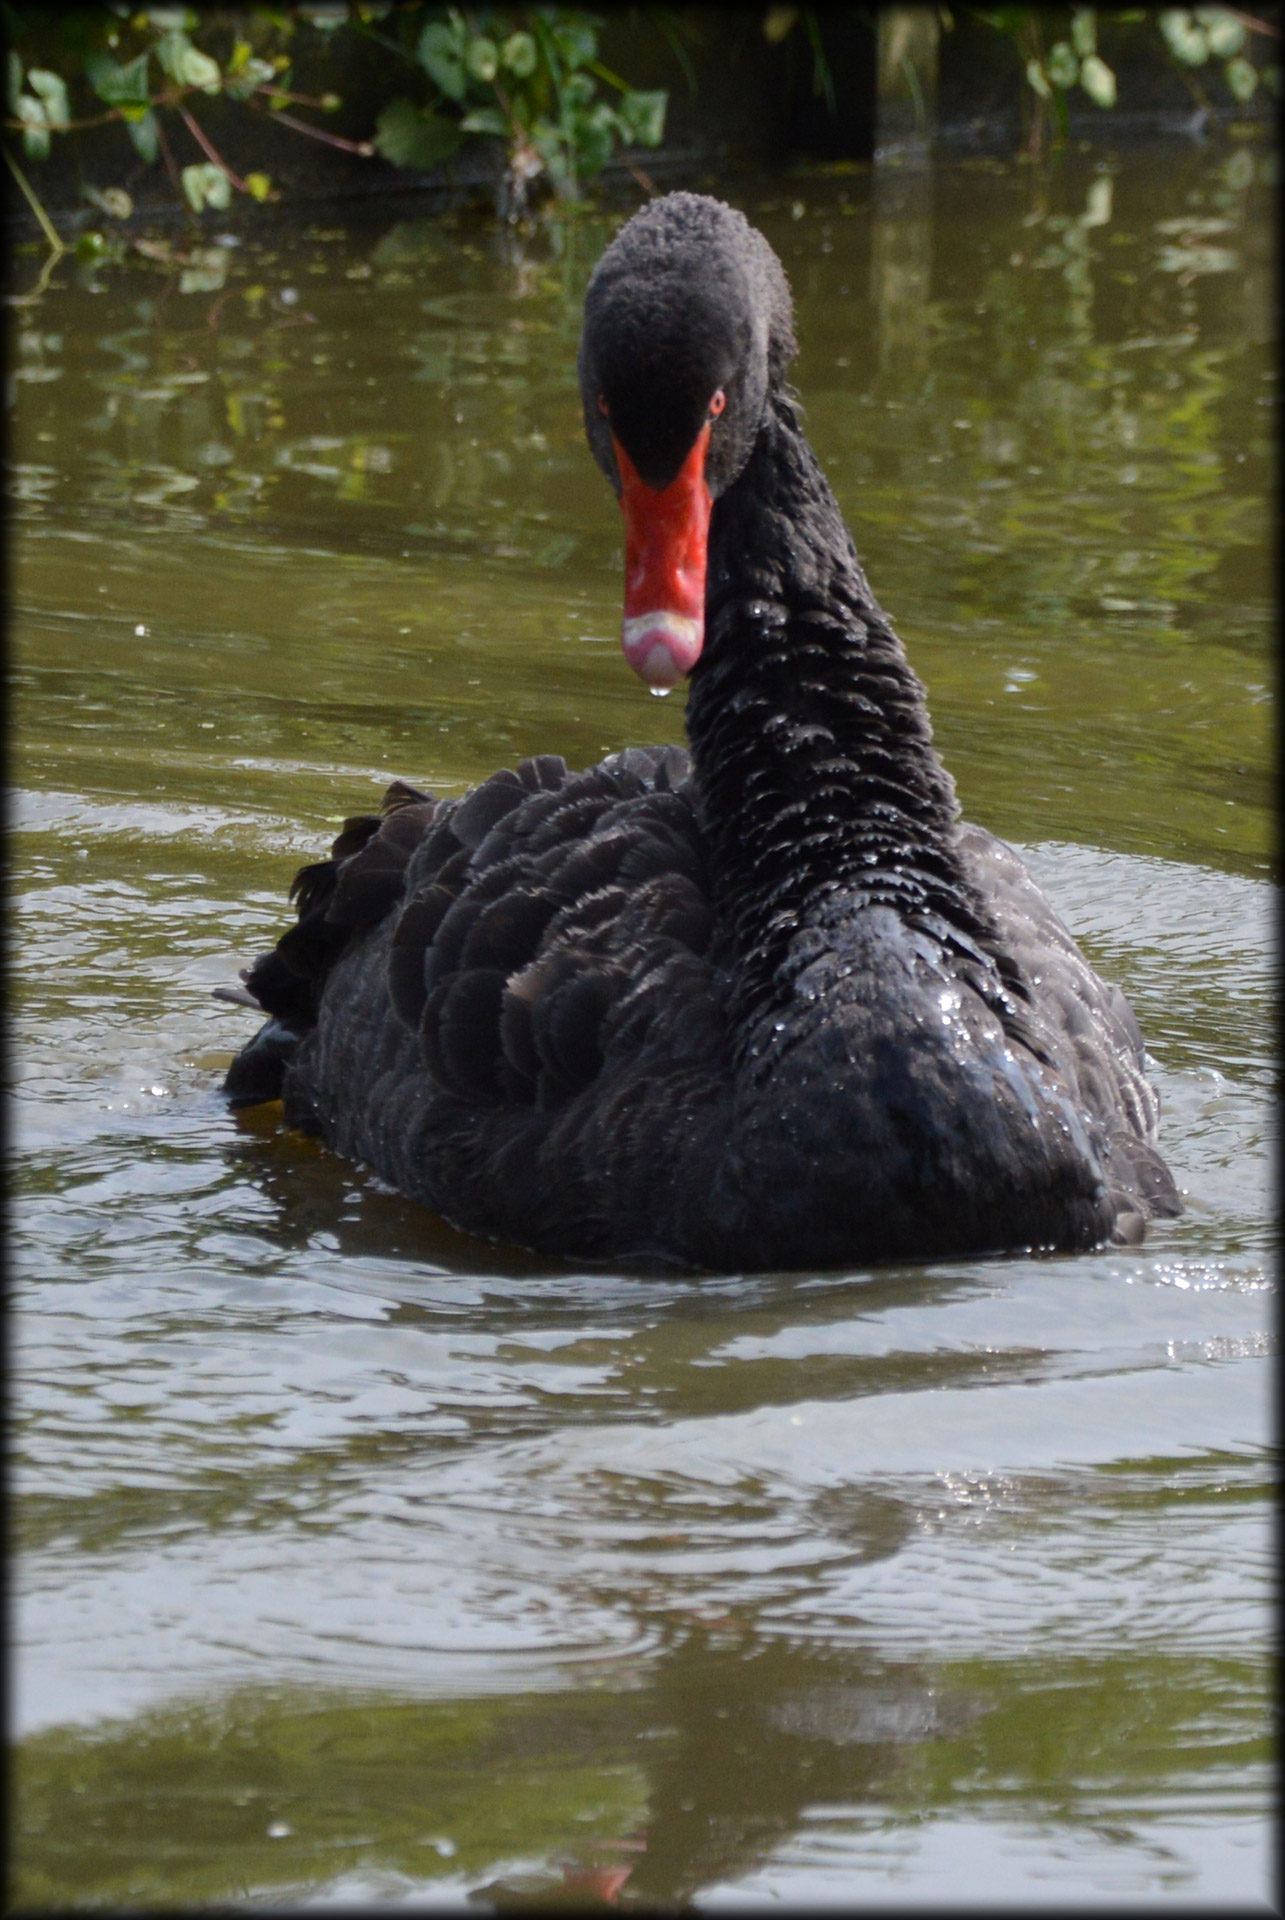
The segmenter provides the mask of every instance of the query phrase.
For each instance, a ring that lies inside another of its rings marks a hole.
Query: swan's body
[[[299,923],[246,976],[253,997],[274,1019],[233,1063],[228,1092],[242,1103],[283,1094],[286,1116],[467,1230],[565,1255],[661,1259],[717,1269],[814,1266],[1138,1238],[1148,1214],[1179,1211],[1174,1183],[1154,1148],[1157,1105],[1128,1003],[1096,977],[1014,853],[980,829],[959,823],[952,784],[933,747],[922,690],[876,601],[782,380],[793,345],[784,276],[765,242],[725,207],[675,194],[638,214],[604,256],[588,292],[581,372],[591,446],[623,498],[628,532],[625,651],[653,685],[691,674],[687,721],[691,749],[631,749],[581,774],[544,755],[454,801],[394,788],[382,819],[350,822],[331,859],[301,875]],[[674,502],[689,516],[673,559]]]

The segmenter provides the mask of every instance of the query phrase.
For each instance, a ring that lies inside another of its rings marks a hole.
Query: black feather
[[[454,974],[440,983],[429,995],[421,1022],[420,1037],[424,1061],[430,1074],[444,1090],[470,1102],[488,1104],[501,1095],[499,1024],[506,975],[497,968],[481,968]]]

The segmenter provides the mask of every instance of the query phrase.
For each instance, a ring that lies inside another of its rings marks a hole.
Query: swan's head
[[[626,530],[626,577],[622,642],[626,658],[648,685],[661,690],[674,686],[693,668],[703,645],[707,536],[712,504],[743,471],[759,431],[769,390],[781,380],[794,349],[789,288],[776,254],[740,213],[706,196],[677,192],[651,203],[630,220],[603,255],[588,284],[578,370],[590,450],[620,498]]]

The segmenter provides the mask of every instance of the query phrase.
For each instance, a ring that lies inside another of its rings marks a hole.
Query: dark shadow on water
[[[559,1264],[519,1248],[500,1245],[459,1232],[440,1216],[386,1188],[371,1175],[336,1156],[313,1139],[283,1124],[280,1103],[269,1103],[236,1114],[236,1131],[229,1143],[229,1156],[275,1210],[270,1237],[285,1249],[306,1247],[320,1232],[326,1234],[344,1254],[414,1262],[440,1273],[489,1274],[515,1279],[541,1277]]]
[[[714,1299],[726,1299],[730,1310],[771,1309],[775,1303],[793,1321],[806,1299],[825,1316],[847,1317],[857,1295],[862,1313],[876,1314],[892,1304],[943,1302],[996,1284],[988,1275],[1002,1276],[1006,1260],[773,1273],[716,1274],[636,1258],[600,1263],[566,1260],[458,1232],[442,1217],[386,1187],[375,1177],[283,1123],[279,1102],[239,1112],[225,1146],[231,1167],[274,1207],[271,1222],[256,1218],[254,1229],[284,1250],[306,1249],[324,1235],[326,1248],[347,1258],[407,1264],[409,1281],[425,1273],[535,1284],[530,1294],[521,1291],[513,1302],[528,1311],[539,1293],[542,1310],[553,1304],[549,1288],[564,1288],[578,1312],[587,1298],[621,1304],[632,1297],[647,1312],[664,1303],[667,1317],[706,1316]]]

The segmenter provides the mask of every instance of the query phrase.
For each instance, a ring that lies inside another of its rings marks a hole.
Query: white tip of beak
[[[622,631],[622,647],[629,664],[652,689],[670,690],[689,673],[699,657],[703,642],[703,622],[671,612],[662,611],[625,619]]]

